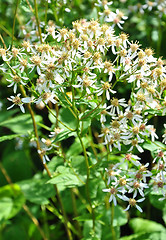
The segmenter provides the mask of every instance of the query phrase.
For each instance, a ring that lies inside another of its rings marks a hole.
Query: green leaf
[[[154,141],[156,142],[146,143],[144,143],[143,146],[143,148],[148,150],[151,151],[155,151],[159,149],[164,147],[165,149],[165,145],[162,143],[158,141]]]
[[[67,157],[73,156],[77,156],[82,153],[83,149],[82,151],[82,147],[81,144],[78,138],[76,138],[74,142],[70,147],[66,154]],[[83,137],[82,140],[84,144],[84,145],[86,149],[89,145],[89,142],[87,138],[85,137]]]
[[[93,8],[91,12],[87,17],[89,18],[87,19],[97,19],[98,17],[98,15],[97,8]]]
[[[113,226],[120,226],[125,225],[128,221],[127,217],[127,213],[121,208],[123,207],[121,207],[117,205],[118,206],[114,206],[114,213]]]
[[[84,222],[83,233],[84,238],[83,239],[101,240],[102,228],[100,223],[96,221],[95,232],[94,234],[93,231],[93,224],[92,220],[88,220]],[[95,234],[95,238],[94,236]]]
[[[131,219],[129,223],[130,227],[133,229],[134,233],[145,232],[145,233],[148,232],[158,232],[156,231],[163,232],[161,231],[165,232],[165,230],[164,226],[160,224],[153,221],[140,218],[133,218],[135,219]]]
[[[84,214],[80,216],[74,218],[74,220],[80,221],[84,221],[91,220],[92,217],[91,214]]]
[[[57,92],[56,93],[58,98],[61,102],[64,108],[65,107],[66,109],[66,107],[70,107],[72,106],[68,103],[72,101],[71,100],[65,92],[63,93],[57,90]]]
[[[23,8],[21,9],[27,13],[30,13],[31,11],[29,7],[24,6],[20,7]]]
[[[3,219],[8,219],[9,216],[12,210],[13,204],[13,202],[11,198],[6,197],[2,197],[1,199],[0,197],[0,221],[5,220]]]
[[[10,240],[8,239],[17,240],[22,239],[27,240],[29,239],[27,233],[26,229],[22,222],[16,223],[13,221],[11,225],[5,227],[4,231],[3,232],[3,240]],[[37,240],[37,238],[33,238],[36,240]],[[24,221],[26,220],[24,219],[23,219]],[[29,227],[28,225],[27,227]]]
[[[1,122],[0,121],[0,126],[2,126],[6,127],[10,129],[14,132],[18,134],[25,134],[29,131],[33,131],[33,125],[32,120],[30,114],[25,114],[17,116],[5,121]],[[42,117],[38,115],[36,116],[35,117],[35,121],[38,122],[42,120]]]
[[[64,140],[74,135],[75,135],[75,133],[70,131],[71,130],[64,130],[58,134],[57,135],[55,138],[54,142],[56,142]]]
[[[16,109],[12,110],[3,112],[5,111],[1,111],[0,118],[0,122],[2,122],[6,120],[11,116],[18,112],[18,109]]]
[[[0,142],[7,141],[5,140],[10,140],[20,136],[20,134],[14,134],[12,135],[8,135],[0,137]]]
[[[57,168],[57,172],[58,172],[56,176],[55,176],[50,180],[47,182],[52,184],[56,184],[59,186],[57,187],[63,188],[61,187],[65,188],[68,187],[66,188],[71,188],[77,186],[81,186],[83,185],[83,181],[82,183],[77,176],[73,173],[72,172],[70,168],[62,166],[60,166]]]
[[[4,167],[8,173],[11,178],[14,182],[29,178],[32,176],[32,165],[31,158],[29,154],[28,150],[15,150],[15,143],[11,142],[9,142],[6,146],[1,157],[3,164]]]
[[[161,210],[165,207],[166,203],[165,201],[159,201],[159,198],[163,197],[163,195],[158,193],[153,193],[153,192],[149,195],[150,199],[150,203],[156,208],[161,209]]]
[[[22,193],[20,187],[16,184],[11,185],[13,186],[7,185],[0,188],[0,203],[2,203],[1,207],[0,208],[0,214],[4,203],[4,209],[6,204],[6,209],[8,209],[5,213],[6,214],[5,217],[7,219],[9,219],[13,217],[20,211],[22,207],[25,202],[25,199]],[[4,212],[2,213],[4,214]],[[0,218],[1,220],[1,216]]]
[[[79,117],[81,120],[82,121],[86,121],[88,119],[92,119],[99,115],[101,113],[102,109],[96,108],[95,110],[91,109],[92,110],[86,110],[84,113],[79,116]]]
[[[164,232],[157,232],[149,233],[143,232],[145,233],[141,233],[131,234],[133,235],[123,237],[118,240],[160,240],[158,239],[162,240],[165,240],[166,238],[166,233]]]
[[[115,227],[119,226],[118,227],[126,224],[128,220],[127,218],[127,214],[123,209],[123,208],[117,205],[118,206],[114,206],[114,213],[113,226]],[[101,219],[106,225],[110,225],[111,223],[111,209],[106,210],[108,209],[103,208],[102,212],[102,216],[103,215]]]
[[[49,161],[47,165],[48,167],[48,168],[52,175],[54,174],[58,166],[60,166],[64,164],[64,158],[63,158],[59,156],[55,156],[51,159],[50,163]],[[45,172],[46,177],[47,175],[46,170]]]
[[[112,233],[110,227],[110,225],[105,225],[102,230],[102,235],[101,239],[105,240],[109,240],[113,239]],[[118,226],[114,227],[114,228],[116,239],[120,240],[119,239],[120,235],[120,228],[121,227]]]
[[[51,184],[47,184],[47,179],[42,179],[40,175],[36,174],[34,178],[28,180],[22,181],[18,183],[21,189],[24,194],[25,198],[31,202],[37,204],[48,204],[49,202],[49,198],[55,195],[55,191],[52,185]]]
[[[81,134],[83,137],[86,133],[87,134],[89,126],[91,125],[91,119],[85,119],[87,120],[82,122],[81,130]]]
[[[155,42],[157,42],[159,38],[159,32],[157,30],[153,30],[152,33],[152,40]]]
[[[94,178],[90,179],[90,185],[89,183],[90,187],[90,195],[93,200],[93,198],[96,199],[94,198],[98,199],[97,196],[98,192],[103,193],[101,187],[101,185],[104,189],[103,179],[102,181],[101,177],[97,177],[99,178]]]
[[[166,203],[165,206],[163,208],[163,219],[166,225]],[[164,200],[164,202],[165,202],[165,201]]]
[[[56,117],[55,117],[56,116],[56,111],[52,109],[51,109],[51,112],[49,112],[48,117],[49,118],[50,122],[54,124],[56,122]],[[51,112],[52,112],[52,113]]]
[[[85,160],[84,156],[80,156],[78,155],[76,156],[71,156],[70,159],[71,165],[74,169],[76,173],[82,176],[86,176],[87,172],[85,164]]]
[[[72,113],[68,108],[61,108],[59,112],[59,117],[61,121],[69,127],[75,129],[77,125],[77,120]]]

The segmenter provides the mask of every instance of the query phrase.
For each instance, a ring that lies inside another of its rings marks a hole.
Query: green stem
[[[0,24],[0,28],[8,35],[12,38],[12,35],[4,26]],[[16,39],[13,35],[14,40],[16,40]]]
[[[93,230],[95,233],[95,212],[91,202],[90,195],[89,186],[90,170],[88,158],[86,151],[86,149],[84,145],[81,137],[79,131],[77,131],[77,135],[81,144],[83,152],[85,159],[86,168],[87,172],[87,176],[85,188],[88,202],[89,202],[90,207],[91,211],[92,218],[93,224]]]
[[[115,230],[113,226],[114,212],[114,205],[112,201],[111,210],[111,228],[112,236],[112,240],[116,240],[116,235]]]
[[[73,129],[72,129],[65,124],[59,119],[58,118],[58,122],[59,122],[66,128],[73,132],[77,130]],[[45,104],[45,105],[51,114],[56,118],[56,116],[52,110],[48,107],[49,106]]]
[[[77,217],[78,215],[77,207],[75,195],[73,187],[71,190],[72,205],[73,207],[74,217]],[[76,228],[78,232],[78,236],[81,240],[82,236],[82,233],[80,225],[78,221],[76,219],[76,225],[75,223],[76,227]]]
[[[57,196],[60,206],[64,220],[64,224],[66,229],[67,235],[69,240],[73,240],[73,238],[70,230],[68,225],[69,225],[68,219],[66,214],[65,210],[61,197],[59,193],[59,191],[56,185],[54,185],[55,187]]]
[[[105,100],[105,98],[100,102],[99,103],[92,111],[91,111],[86,115],[79,120],[81,121],[89,116],[102,104]]]
[[[12,49],[14,38],[14,34],[15,24],[17,12],[18,7],[19,3],[20,0],[17,0],[16,5],[14,17],[12,31],[12,36],[11,49]]]
[[[47,19],[48,5],[48,0],[46,0],[46,4],[45,13],[45,21],[44,19],[45,23],[45,27],[46,27],[47,23]],[[46,28],[44,28],[44,33],[46,29]]]
[[[1,34],[0,33],[0,38],[3,44],[5,50],[7,50],[7,48],[3,38]]]
[[[43,225],[44,232],[45,232],[48,239],[49,240],[50,240],[49,226],[47,217],[46,206],[45,205],[41,205],[42,214],[43,218],[43,223],[44,227]]]
[[[32,12],[33,14],[34,12],[34,11],[28,0],[26,0],[27,3],[29,7]]]
[[[159,58],[160,54],[162,40],[162,31],[161,24],[161,20],[162,19],[158,18],[158,22],[159,26],[158,27],[158,35],[157,48],[157,55]]]
[[[38,29],[40,40],[41,43],[44,43],[42,41],[41,30],[39,20],[38,13],[37,2],[38,1],[34,0],[35,14],[36,21]]]
[[[63,93],[62,91],[62,93],[64,96],[66,100],[71,107],[73,107],[74,110],[75,108],[75,106],[73,106],[66,96],[64,91]],[[68,106],[68,108],[76,119],[77,119],[77,116],[73,110]],[[73,93],[72,91],[72,95],[73,97]],[[74,103],[73,99],[72,102],[73,103]],[[73,88],[72,87],[72,89],[73,89]]]

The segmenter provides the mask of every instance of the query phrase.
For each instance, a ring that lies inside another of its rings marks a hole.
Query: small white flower
[[[10,96],[10,98],[6,98],[13,103],[10,107],[7,108],[7,110],[8,110],[15,106],[16,105],[18,105],[23,113],[25,113],[25,110],[23,106],[24,103],[29,103],[30,102],[30,98],[22,98],[21,100],[20,95],[22,94],[18,93],[20,94],[17,94],[17,96]]]
[[[124,195],[125,196],[120,196],[121,199],[125,201],[129,201],[127,202],[129,203],[127,207],[124,211],[128,211],[130,208],[131,207],[136,207],[140,212],[144,212],[143,211],[141,208],[141,207],[138,206],[137,203],[142,202],[146,199],[144,198],[142,198],[138,200],[134,199],[134,196],[133,198],[129,198]]]
[[[117,203],[117,198],[116,200],[117,197],[121,198],[121,196],[122,195],[118,194],[118,188],[112,187],[108,189],[104,189],[101,191],[105,192],[109,192],[111,196],[110,195],[109,202],[113,201],[113,202],[116,207]]]
[[[11,74],[9,75],[13,78],[11,79],[5,79],[9,82],[11,83],[6,87],[10,87],[14,86],[13,90],[14,92],[15,94],[17,90],[17,85],[19,84],[26,85],[26,82],[23,82],[28,80],[28,78],[26,77],[21,77],[17,75],[13,75]]]

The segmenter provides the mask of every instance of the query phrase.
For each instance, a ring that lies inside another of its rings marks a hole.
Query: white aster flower
[[[18,105],[23,113],[25,113],[25,110],[23,106],[24,103],[30,103],[30,98],[29,97],[25,98],[22,98],[21,100],[20,95],[22,94],[20,94],[20,93],[16,95],[18,96],[10,96],[10,98],[6,98],[13,103],[10,107],[7,108],[7,110],[8,110],[15,106],[16,105]]]
[[[9,75],[13,78],[11,79],[5,79],[9,82],[11,83],[6,87],[10,87],[14,86],[13,90],[14,92],[15,94],[17,90],[17,85],[19,84],[26,85],[26,82],[23,82],[28,80],[28,78],[26,77],[21,77],[17,75],[13,75],[11,74]]]
[[[134,199],[134,196],[133,198],[129,198],[124,195],[125,196],[120,197],[122,200],[127,201],[129,202],[127,203],[129,203],[127,207],[124,211],[128,211],[130,208],[131,207],[136,207],[140,212],[144,212],[143,211],[141,208],[142,207],[139,207],[137,203],[142,202],[146,199],[144,198],[142,198],[138,200]]]
[[[117,203],[117,197],[121,198],[121,196],[122,195],[118,194],[119,189],[118,191],[118,188],[112,187],[108,189],[104,189],[101,191],[105,192],[109,192],[111,196],[110,195],[109,202],[112,202],[113,200],[113,202],[116,207]]]

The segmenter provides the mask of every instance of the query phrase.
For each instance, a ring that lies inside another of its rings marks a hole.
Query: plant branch
[[[80,141],[82,148],[85,159],[85,161],[87,173],[86,185],[85,186],[87,198],[90,206],[91,210],[93,225],[93,231],[95,231],[95,212],[93,207],[92,206],[91,200],[90,197],[89,185],[90,171],[89,163],[88,158],[85,147],[83,143],[82,139],[78,131],[77,130],[77,135]]]
[[[34,12],[34,11],[28,0],[26,0],[27,3],[29,7],[32,12],[33,14]]]
[[[115,230],[113,225],[114,213],[114,205],[112,201],[111,210],[111,228],[112,236],[112,240],[116,240],[116,235]]]
[[[17,11],[19,3],[20,0],[17,0],[16,5],[14,17],[12,31],[12,36],[11,49],[12,49],[14,38],[14,32],[16,19]]]
[[[34,0],[35,14],[36,21],[38,29],[40,40],[41,43],[43,43],[42,38],[40,25],[39,20],[38,13],[37,2],[38,1]]]
[[[5,51],[7,48],[3,38],[1,34],[0,33],[0,38],[4,47]]]

